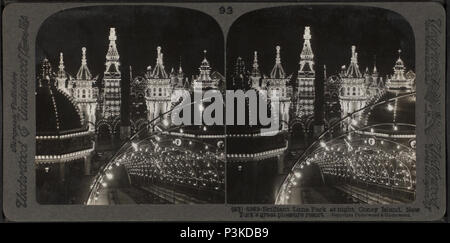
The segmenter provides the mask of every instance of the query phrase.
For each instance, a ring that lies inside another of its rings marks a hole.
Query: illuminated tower
[[[157,55],[155,68],[152,71],[150,66],[147,71],[146,80],[147,86],[145,96],[148,113],[148,120],[150,121],[156,118],[165,112],[169,111],[171,104],[171,98],[172,90],[171,79],[165,70],[163,59],[163,54],[161,51],[162,49],[159,45],[157,48]]]
[[[263,86],[267,88],[268,96],[269,100],[273,98],[273,95],[277,95],[279,99],[280,104],[279,109],[280,107],[280,123],[283,130],[288,129],[289,117],[289,109],[291,101],[290,98],[290,92],[289,88],[287,84],[290,78],[291,77],[287,77],[281,63],[281,58],[280,53],[281,47],[276,45],[276,53],[275,64],[270,74],[270,77],[263,79]]]
[[[70,96],[71,94],[71,83],[69,86],[69,82],[70,76],[66,73],[63,58],[63,53],[60,53],[60,56],[59,69],[56,75],[56,86],[57,88],[65,93]]]
[[[367,96],[365,78],[361,73],[359,68],[356,47],[352,46],[351,50],[352,52],[351,61],[349,66],[347,69],[343,66],[340,74],[341,78],[341,86],[339,94],[339,98],[341,107],[341,117],[344,117],[364,107],[366,104],[368,98]],[[357,116],[355,119],[359,119]]]
[[[399,56],[395,64],[394,69],[393,67],[394,74],[390,76],[387,80],[386,85],[388,89],[393,90],[402,90],[409,91],[413,90],[413,84],[415,79],[415,75],[411,75],[411,72],[407,75],[405,75],[405,73],[406,69],[403,61],[400,55],[402,50],[398,50]]]
[[[86,50],[85,46],[82,49],[82,54],[81,65],[78,71],[75,80],[71,83],[73,83],[73,97],[76,104],[78,108],[85,123],[89,124],[89,128],[91,131],[95,130],[96,113],[97,101],[97,95],[98,91],[96,87],[94,87],[95,80],[93,79],[91,74],[87,65]]]
[[[117,38],[116,35],[115,28],[110,28],[109,42],[110,40],[108,51],[106,55],[106,62],[105,64],[106,68],[104,74],[103,80],[104,88],[104,98],[102,116],[106,118],[119,116],[120,112],[121,98],[121,74],[119,69],[120,65],[119,58],[119,54],[116,46],[116,42]]]
[[[200,91],[206,89],[218,89],[219,84],[219,80],[211,77],[211,67],[209,62],[206,57],[207,50],[204,50],[204,57],[199,68],[199,75],[193,80],[193,84],[194,91]]]
[[[297,83],[296,102],[296,117],[303,117],[313,115],[314,111],[315,88],[314,85],[315,78],[314,61],[314,55],[312,50],[310,41],[311,39],[310,27],[306,25],[303,37],[304,41],[302,50],[300,56],[300,66],[298,72]]]
[[[251,87],[257,90],[261,89],[260,88],[260,84],[261,74],[259,68],[257,52],[255,50],[254,55],[254,57],[252,69],[250,77],[251,81]]]

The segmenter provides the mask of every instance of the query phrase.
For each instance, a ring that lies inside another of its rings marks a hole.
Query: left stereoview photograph
[[[204,109],[203,101],[191,101],[190,96],[205,90],[224,89],[224,37],[221,29],[213,18],[201,12],[183,8],[152,6],[95,6],[64,10],[49,17],[41,26],[36,41],[36,153],[35,157],[37,201],[41,204],[75,204],[98,205],[127,204],[206,204],[225,203],[224,126],[205,126],[195,123],[175,124],[171,118],[172,111],[182,103],[192,113]]]

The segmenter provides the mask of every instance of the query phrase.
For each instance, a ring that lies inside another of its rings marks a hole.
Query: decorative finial
[[[356,65],[357,61],[357,57],[356,46],[354,45],[353,44],[351,48],[352,52],[351,63],[355,63]]]
[[[60,52],[60,59],[59,66],[60,70],[63,70],[64,68],[63,54],[64,53]]]
[[[82,64],[85,65],[87,64],[86,53],[86,49],[87,51],[86,47],[82,47]]]
[[[258,66],[258,58],[257,51],[254,51],[254,60],[253,67],[257,68]]]
[[[310,28],[309,26],[305,26],[304,36],[303,34],[304,41],[305,40],[309,40],[311,39]]]
[[[163,62],[163,55],[161,51],[162,50],[161,46],[157,46],[157,64],[161,64],[162,66]]]
[[[281,47],[278,45],[276,47],[276,63],[281,63],[280,52]]]
[[[111,27],[110,30],[109,40],[111,41],[115,41],[117,39],[115,29],[114,27]]]

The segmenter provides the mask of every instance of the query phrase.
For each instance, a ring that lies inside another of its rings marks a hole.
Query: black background
[[[281,59],[285,72],[289,75],[298,71],[300,55],[303,43],[304,26],[310,26],[312,37],[311,44],[315,55],[316,73],[322,73],[323,65],[327,65],[327,76],[338,73],[342,65],[349,65],[351,53],[351,45],[356,45],[361,71],[364,71],[367,66],[372,70],[375,57],[378,71],[382,76],[393,73],[392,69],[398,57],[398,49],[402,50],[401,56],[408,70],[414,69],[415,59],[414,33],[411,27],[403,17],[392,11],[379,8],[370,7],[327,5],[329,6],[295,6],[268,8],[247,13],[234,22],[227,38],[227,73],[231,74],[237,57],[241,56],[245,60],[247,68],[251,69],[254,50],[258,51],[259,66],[262,73],[268,75],[275,64],[275,45],[281,45]]]
[[[177,70],[180,60],[186,76],[198,75],[198,70],[204,55],[203,50],[207,49],[207,57],[213,69],[224,74],[224,40],[223,33],[216,21],[211,17],[198,11],[181,8],[150,6],[97,6],[77,8],[61,11],[51,16],[42,24],[37,37],[36,46],[37,64],[46,56],[55,70],[59,64],[59,52],[63,52],[66,71],[75,76],[81,63],[81,49],[84,45],[87,49],[88,66],[91,72],[95,76],[105,71],[105,58],[109,43],[109,27],[116,27],[117,45],[120,58],[122,73],[127,72],[130,64],[133,68],[133,75],[141,75],[150,64],[154,68],[156,61],[156,46],[161,45],[164,56],[164,63],[167,73],[173,67]]]

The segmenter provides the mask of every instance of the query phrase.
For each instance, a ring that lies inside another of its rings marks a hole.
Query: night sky
[[[122,73],[128,72],[128,66],[133,66],[133,76],[142,75],[148,65],[155,66],[156,58],[156,48],[159,44],[162,48],[166,70],[168,74],[173,66],[177,70],[181,58],[181,63],[186,75],[197,75],[199,67],[203,58],[203,50],[207,49],[207,57],[213,69],[224,74],[224,39],[222,31],[214,19],[207,15],[197,11],[180,8],[148,6],[102,6],[98,7],[87,7],[71,9],[60,12],[48,18],[41,27],[38,34],[36,52],[38,63],[46,56],[56,70],[59,62],[59,52],[63,52],[66,70],[74,77],[81,63],[81,49],[84,45],[87,49],[88,66],[91,72],[95,76],[105,71],[105,57],[108,47],[109,27],[116,27],[117,43],[120,58]]]
[[[260,69],[264,74],[269,75],[275,61],[275,45],[281,45],[282,64],[287,74],[296,73],[299,67],[299,57],[303,43],[304,26],[310,26],[312,37],[311,43],[315,56],[316,72],[322,72],[322,66],[326,64],[328,76],[337,73],[342,65],[349,65],[351,53],[351,46],[356,44],[360,66],[363,72],[366,66],[372,67],[375,54],[378,71],[382,75],[390,74],[398,55],[397,49],[402,49],[402,57],[408,69],[414,69],[414,34],[410,26],[405,19],[396,13],[378,8],[344,6],[325,6],[303,7],[297,6],[293,7],[281,7],[259,10],[243,15],[232,25],[227,38],[227,71],[229,75],[233,70],[233,66],[238,56],[244,57],[247,68],[251,69],[254,50],[258,51]]]
[[[149,6],[99,6],[71,9],[60,12],[48,18],[41,27],[37,39],[37,54],[38,61],[47,56],[56,70],[59,62],[59,52],[63,51],[66,69],[70,74],[75,75],[80,65],[81,47],[87,47],[88,65],[94,76],[104,72],[104,65],[108,44],[109,27],[116,27],[118,49],[123,72],[127,72],[130,64],[133,68],[133,76],[141,75],[148,65],[154,66],[156,58],[156,46],[161,45],[163,49],[165,66],[168,73],[172,67],[177,67],[180,61],[187,75],[197,75],[204,49],[208,50],[207,56],[214,70],[224,73],[224,39],[222,31],[214,19],[207,15],[197,11],[180,8]],[[392,73],[392,68],[398,55],[397,50],[402,48],[402,58],[409,69],[414,69],[414,35],[410,26],[400,15],[384,9],[346,6],[317,6],[312,7],[292,6],[263,9],[242,15],[232,26],[227,37],[227,71],[232,71],[237,56],[243,57],[250,69],[254,50],[258,50],[260,69],[267,76],[273,67],[275,55],[275,45],[281,45],[282,64],[288,74],[295,73],[298,69],[299,55],[302,47],[304,26],[311,26],[312,38],[312,47],[315,55],[316,71],[321,73],[323,64],[327,65],[327,76],[337,73],[342,65],[348,65],[351,53],[350,48],[352,44],[356,45],[361,69],[367,66],[372,67],[375,57],[378,69],[382,76]]]

